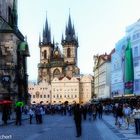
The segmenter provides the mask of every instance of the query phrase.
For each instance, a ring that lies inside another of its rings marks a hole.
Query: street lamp
[[[12,77],[11,76],[11,71],[12,71],[16,70],[12,67],[14,66],[0,65],[0,72],[1,70],[0,75],[0,81],[1,89],[0,90],[2,91],[0,91],[2,95],[1,99],[2,98],[6,98],[10,99],[11,96],[15,96],[14,90],[11,88]]]

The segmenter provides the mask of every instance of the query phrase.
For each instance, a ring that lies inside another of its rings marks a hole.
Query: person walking
[[[140,135],[140,104],[137,104],[135,108],[133,110],[133,114],[135,122],[135,126],[136,134],[139,135]]]
[[[99,117],[98,115],[99,119],[102,119],[103,109],[103,107],[101,103],[100,103],[98,107],[98,113]]]
[[[30,119],[30,124],[32,124],[32,119],[34,115],[34,112],[32,108],[29,109],[29,114],[30,118],[29,121]]]
[[[130,116],[132,112],[131,109],[127,103],[125,105],[124,103],[123,112],[125,121],[126,129],[129,129],[130,120]]]
[[[97,110],[96,105],[93,105],[92,108],[93,116],[93,120],[96,120],[97,112]]]
[[[117,121],[118,126],[120,129],[123,123],[123,108],[122,104],[119,104],[117,110],[116,109]]]
[[[83,106],[82,111],[83,115],[83,119],[86,120],[87,116],[87,106],[85,106],[87,105]]]
[[[36,121],[37,124],[40,124],[40,116],[41,114],[40,107],[37,105],[35,109],[35,113]]]
[[[20,106],[17,106],[15,110],[16,114],[16,125],[21,125],[21,120],[22,114],[22,110]]]
[[[3,105],[2,114],[2,120],[4,123],[4,125],[7,125],[7,123],[9,112],[7,111],[9,111],[7,106],[5,105]]]
[[[77,103],[74,108],[74,119],[76,127],[77,136],[75,137],[80,137],[82,133],[81,122],[82,124],[82,113],[80,107],[79,103],[78,105]]]

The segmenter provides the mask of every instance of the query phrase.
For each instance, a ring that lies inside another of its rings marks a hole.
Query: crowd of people
[[[140,103],[138,103],[134,106],[131,105],[127,103],[107,103],[97,102],[99,103],[89,104],[75,104],[77,103],[70,105],[66,104],[50,105],[52,104],[46,105],[39,104],[35,105],[21,107],[17,106],[14,110],[15,111],[16,119],[15,124],[18,125],[22,125],[22,115],[23,113],[29,115],[29,123],[32,124],[32,119],[35,118],[37,124],[42,124],[43,122],[42,115],[53,115],[57,114],[65,116],[68,115],[73,117],[74,119],[75,125],[76,127],[77,137],[80,137],[82,134],[81,125],[82,121],[88,120],[91,121],[93,120],[94,122],[98,117],[98,119],[102,119],[104,113],[105,115],[112,114],[113,114],[114,118],[114,124],[119,128],[125,127],[125,129],[129,129],[129,127],[131,123],[135,124],[136,134],[140,135]],[[5,125],[7,124],[7,120],[10,119],[10,113],[9,109],[5,106],[3,108],[2,115],[2,119]]]

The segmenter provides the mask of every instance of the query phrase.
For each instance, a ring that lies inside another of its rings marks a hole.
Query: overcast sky
[[[18,20],[19,28],[23,34],[23,35],[27,35],[30,52],[30,58],[28,58],[28,68],[29,80],[37,80],[37,65],[39,62],[39,56],[40,56],[38,44],[39,38],[39,34],[42,33],[43,26],[45,22],[47,16],[49,24],[51,28],[52,38],[54,36],[56,43],[57,41],[62,49],[61,42],[61,36],[65,31],[65,27],[68,20],[69,12],[70,10],[71,17],[73,22],[75,26],[76,33],[79,39],[78,58],[78,65],[80,69],[82,74],[93,74],[93,55],[99,54],[108,53],[115,47],[115,43],[125,35],[125,30],[127,26],[137,21],[140,17],[140,0],[18,0]]]

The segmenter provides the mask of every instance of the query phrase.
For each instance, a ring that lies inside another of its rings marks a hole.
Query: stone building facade
[[[41,82],[37,84],[31,83],[29,83],[28,93],[29,92],[31,96],[31,104],[38,104],[40,103],[47,104],[51,103],[51,85],[48,83],[44,81]]]
[[[79,79],[75,77],[69,78],[71,77],[63,77],[61,78],[54,78],[51,83],[52,87],[52,102],[53,104],[57,103],[57,104],[66,102],[67,101],[72,104],[72,103],[77,102],[75,103],[79,103],[80,99],[80,87],[79,85],[80,79]]]
[[[111,64],[111,57],[110,53],[108,56],[106,53],[102,55],[95,55],[94,58],[94,94],[95,94],[97,98],[110,98],[110,78],[111,66],[110,68]]]
[[[71,78],[67,76],[59,78],[55,77],[51,82],[51,86],[48,82],[43,81],[38,84],[29,84],[29,86],[28,90],[31,96],[31,102],[32,104],[36,103],[51,104],[61,104],[66,102],[66,100],[69,104],[78,103],[86,103],[90,101],[92,96],[92,89],[93,77],[90,75],[83,75],[85,76],[75,77],[71,77]]]
[[[2,7],[2,9],[0,9],[0,60],[0,98],[4,99],[21,100],[25,101],[27,104],[28,94],[28,83],[27,64],[27,57],[29,56],[29,52],[28,45],[24,37],[19,30],[17,24],[17,1],[15,0],[5,0],[7,1],[0,0],[0,4]],[[9,10],[8,12],[6,11]]]

